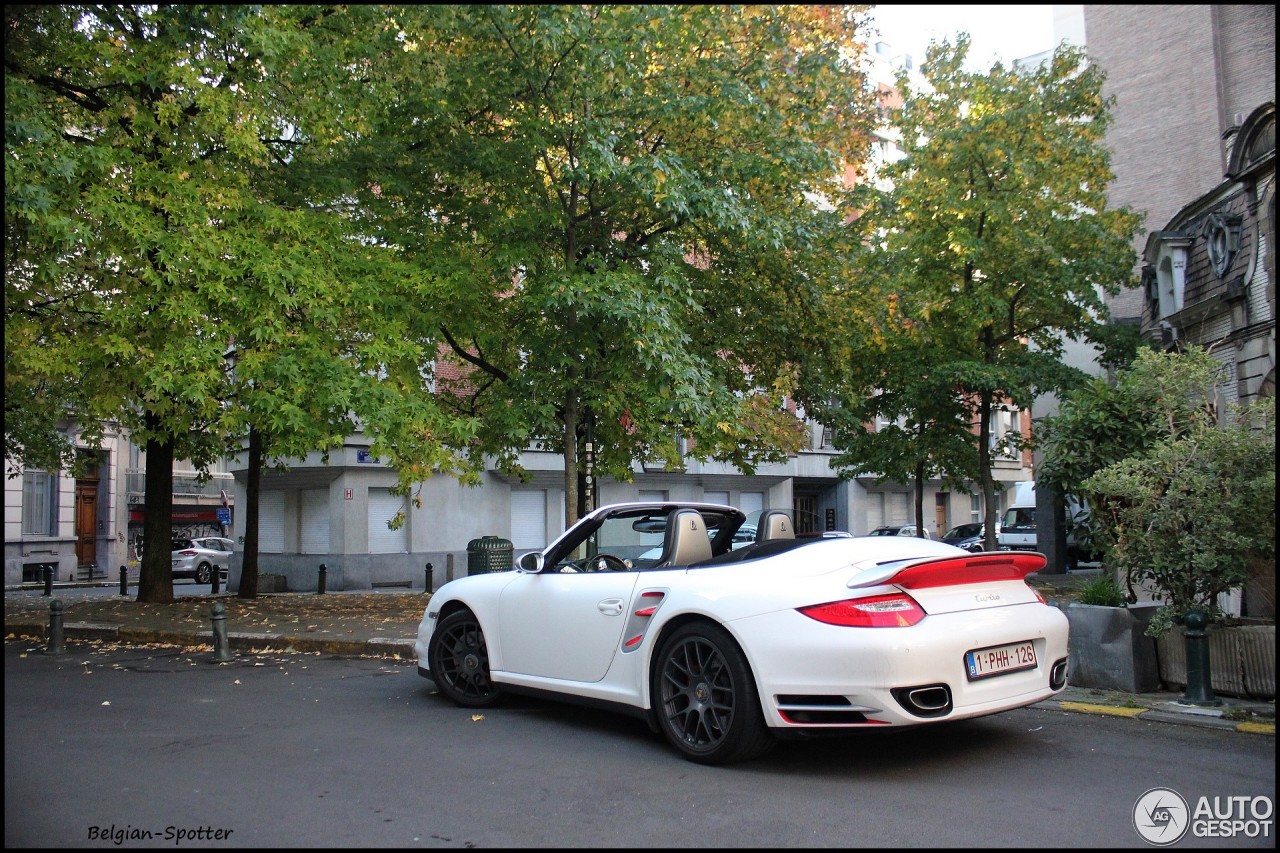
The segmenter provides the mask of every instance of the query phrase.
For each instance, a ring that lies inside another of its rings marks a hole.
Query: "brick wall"
[[[1112,205],[1129,207],[1144,214],[1143,230],[1135,240],[1134,250],[1140,257],[1148,232],[1162,229],[1181,208],[1219,185],[1225,172],[1227,144],[1221,137],[1239,112],[1247,114],[1263,102],[1275,98],[1274,6],[1154,5],[1084,5],[1086,51],[1107,73],[1104,94],[1115,99],[1112,125],[1106,139],[1116,177],[1108,194]],[[1111,301],[1114,319],[1141,317],[1143,302],[1141,292],[1135,287]]]

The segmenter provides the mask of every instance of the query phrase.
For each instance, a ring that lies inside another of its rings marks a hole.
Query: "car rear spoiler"
[[[854,589],[891,584],[907,589],[916,589],[997,581],[1024,580],[1027,575],[1037,571],[1047,565],[1047,557],[1039,552],[1022,551],[1018,552],[993,552],[955,557],[933,558],[900,565],[882,566],[859,574],[848,583],[849,588]]]

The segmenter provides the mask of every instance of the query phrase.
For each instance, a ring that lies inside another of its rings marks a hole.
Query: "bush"
[[[1193,610],[1216,618],[1218,596],[1243,584],[1249,577],[1248,567],[1257,559],[1275,559],[1275,398],[1260,398],[1247,407],[1219,407],[1216,382],[1221,376],[1221,366],[1201,349],[1179,355],[1141,355],[1133,370],[1135,387],[1144,389],[1163,425],[1163,436],[1144,449],[1091,475],[1082,486],[1092,505],[1096,537],[1102,545],[1107,565],[1125,574],[1129,582],[1149,584],[1168,606],[1152,622],[1147,632],[1155,636]]]
[[[1125,592],[1110,573],[1105,572],[1094,577],[1080,587],[1077,598],[1079,603],[1091,605],[1120,607],[1126,604]]]

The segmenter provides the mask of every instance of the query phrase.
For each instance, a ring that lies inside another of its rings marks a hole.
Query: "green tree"
[[[1192,347],[1182,354],[1141,350],[1131,366],[1119,372],[1113,384],[1098,380],[1065,396],[1060,414],[1044,426],[1044,471],[1068,493],[1090,502],[1092,541],[1127,584],[1148,583],[1169,605],[1150,628],[1157,633],[1191,610],[1217,614],[1217,596],[1245,583],[1251,560],[1274,560],[1275,478],[1274,400],[1267,398],[1245,408],[1221,405],[1219,389],[1225,380],[1225,367],[1203,348]]]
[[[832,445],[838,452],[833,461],[845,477],[876,476],[879,480],[913,485],[914,518],[919,537],[925,536],[924,484],[935,477],[951,488],[966,491],[979,476],[972,432],[973,400],[957,392],[959,378],[952,372],[952,351],[939,343],[909,310],[910,293],[902,296],[886,293],[873,316],[860,320],[879,332],[860,346],[856,362],[847,364],[837,405],[823,409],[822,419],[836,428]],[[874,290],[879,277],[863,275],[859,280],[873,282],[869,287]],[[884,260],[873,255],[864,259],[873,262]],[[860,296],[865,301],[870,294],[863,292]]]
[[[6,415],[6,452],[48,454],[58,449],[55,418],[69,412],[87,428],[81,440],[91,442],[99,423],[120,423],[146,448],[146,529],[139,600],[172,600],[169,549],[173,459],[184,457],[200,468],[255,434],[270,459],[326,448],[364,415],[381,446],[428,435],[463,442],[423,392],[421,346],[399,332],[407,314],[428,315],[422,266],[395,267],[395,250],[365,233],[351,209],[353,189],[339,152],[360,134],[370,64],[395,39],[375,7],[127,6],[31,6],[6,8],[6,387],[45,392],[12,437]],[[431,438],[413,444],[420,457],[447,464],[441,441]],[[223,355],[233,341],[238,356],[234,373]]]
[[[831,240],[840,239],[841,164],[857,161],[867,138],[870,104],[854,62],[859,7],[553,6],[409,7],[395,12],[403,48],[386,62],[389,90],[370,150],[360,155],[371,191],[361,198],[372,228],[387,242],[452,265],[438,295],[446,322],[424,317],[417,339],[438,342],[464,378],[437,384],[438,395],[480,426],[469,451],[518,472],[518,454],[533,441],[564,454],[567,519],[578,517],[583,444],[594,441],[596,472],[627,480],[636,461],[692,456],[730,461],[747,471],[798,446],[800,425],[781,405],[795,390],[797,363],[814,344],[805,319],[814,312]],[[427,472],[409,465],[401,476],[418,479]]]
[[[970,39],[961,33],[954,46],[946,41],[930,46],[924,71],[927,84],[916,91],[904,73],[897,82],[904,101],[891,123],[901,137],[905,156],[881,170],[889,187],[858,223],[881,271],[879,280],[862,290],[850,290],[847,313],[858,318],[872,314],[868,301],[899,297],[912,322],[884,330],[890,336],[905,329],[919,338],[923,381],[973,401],[975,432],[971,435],[986,513],[987,548],[993,548],[996,527],[991,432],[994,409],[1007,402],[1028,409],[1037,395],[1070,387],[1084,377],[1060,362],[1064,338],[1098,340],[1106,314],[1104,299],[1130,280],[1134,257],[1130,242],[1140,223],[1129,211],[1108,209],[1105,194],[1112,175],[1103,141],[1111,104],[1102,96],[1103,71],[1088,64],[1080,51],[1063,45],[1044,65],[1006,68],[997,62],[987,74],[963,70]],[[897,382],[902,370],[892,367],[880,378],[874,348],[866,353],[853,350],[846,397]]]

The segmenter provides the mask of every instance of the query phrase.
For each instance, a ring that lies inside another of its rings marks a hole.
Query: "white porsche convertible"
[[[601,507],[583,518],[543,551],[524,554],[515,570],[474,575],[447,582],[430,597],[415,644],[419,673],[433,680],[442,695],[464,707],[489,707],[506,692],[527,692],[622,709],[646,719],[687,759],[708,765],[741,761],[761,754],[780,737],[874,727],[909,726],[976,717],[1034,704],[1062,691],[1067,681],[1068,620],[1024,582],[1046,559],[1033,552],[970,553],[940,542],[907,537],[796,537],[788,512],[768,511],[759,518],[752,543],[733,542],[746,517],[734,507],[699,503],[626,503]]]

